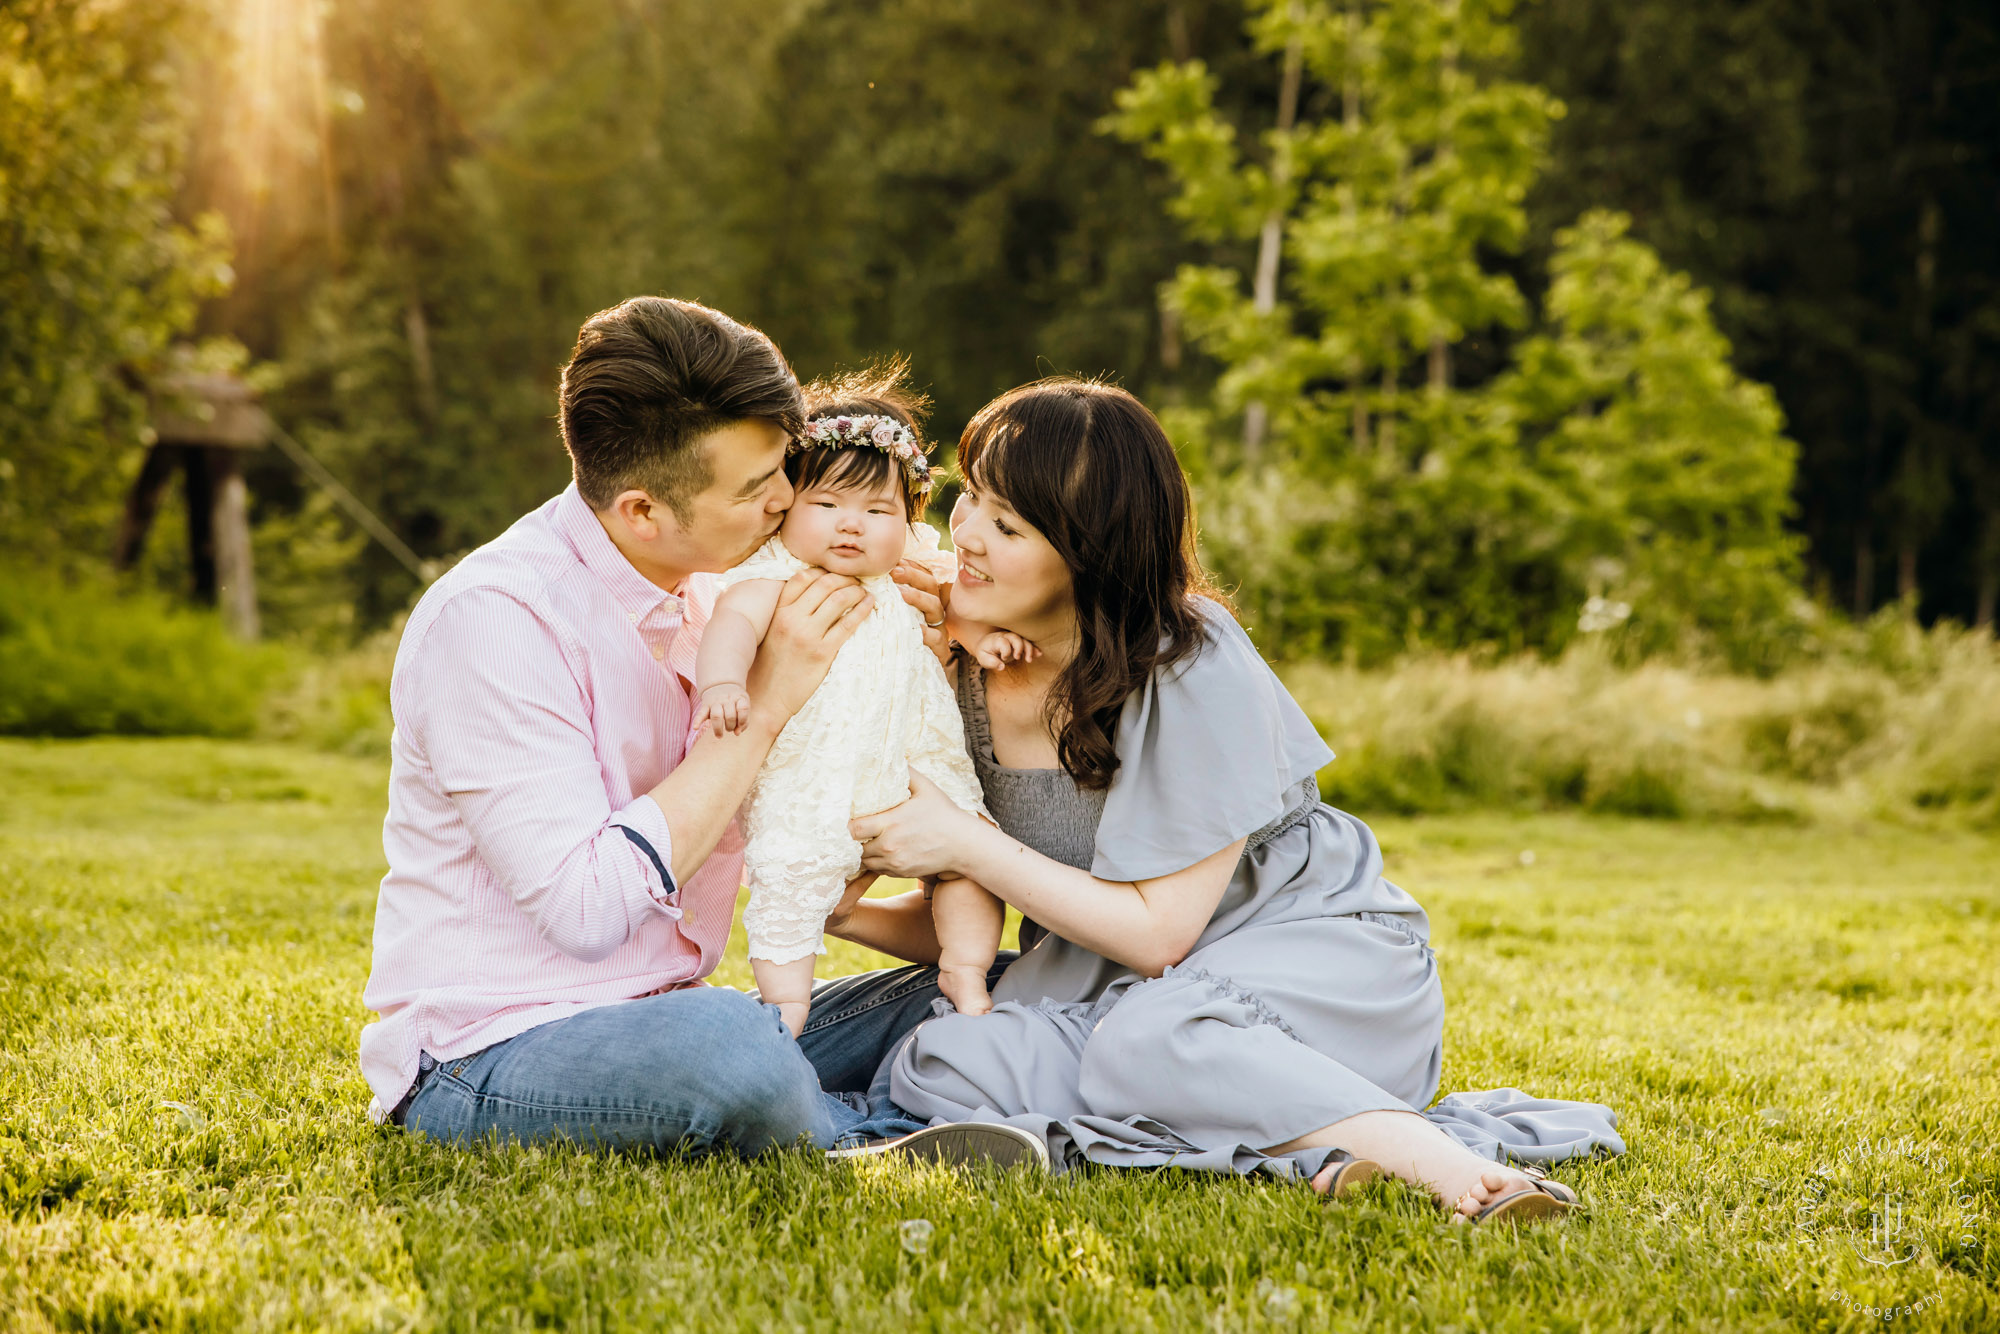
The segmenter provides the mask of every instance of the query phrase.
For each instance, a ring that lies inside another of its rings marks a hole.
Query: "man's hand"
[[[826,572],[803,571],[786,582],[750,673],[749,693],[756,702],[756,714],[778,727],[790,720],[822,682],[836,654],[874,606],[873,599],[852,577]]]
[[[949,659],[949,640],[944,624],[949,598],[949,587],[940,585],[933,570],[914,560],[904,559],[890,572],[904,600],[918,610],[925,624],[923,634],[925,645],[943,662]]]
[[[848,883],[842,898],[828,914],[824,928],[827,933],[837,935],[845,925],[855,906],[880,877],[872,873],[864,872]]]

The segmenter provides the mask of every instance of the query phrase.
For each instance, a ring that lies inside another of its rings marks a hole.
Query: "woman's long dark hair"
[[[1016,388],[985,406],[966,427],[959,445],[959,469],[975,489],[991,492],[1054,545],[1071,572],[1078,629],[1077,651],[1049,692],[1049,717],[1062,767],[1084,788],[1107,788],[1120,763],[1113,744],[1123,703],[1157,668],[1177,662],[1200,649],[1205,629],[1192,597],[1216,594],[1196,559],[1192,496],[1169,439],[1156,417],[1127,390],[1066,376]]]

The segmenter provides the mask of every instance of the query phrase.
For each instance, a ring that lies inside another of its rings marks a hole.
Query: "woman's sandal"
[[[1353,1194],[1385,1175],[1384,1169],[1377,1163],[1367,1159],[1350,1158],[1336,1167],[1322,1196],[1323,1200],[1332,1200]]]
[[[1473,1215],[1454,1215],[1454,1220],[1480,1224],[1495,1222],[1526,1222],[1559,1216],[1578,1208],[1580,1204],[1577,1194],[1567,1186],[1547,1178],[1546,1172],[1538,1166],[1530,1165],[1519,1170],[1530,1178],[1528,1185],[1489,1203]]]

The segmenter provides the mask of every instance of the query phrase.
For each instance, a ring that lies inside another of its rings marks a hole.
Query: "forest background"
[[[429,576],[562,487],[568,469],[552,424],[553,383],[583,317],[637,291],[697,297],[770,331],[805,376],[903,351],[934,398],[943,443],[988,396],[1046,372],[1112,375],[1163,411],[1198,487],[1206,552],[1253,631],[1350,745],[1352,794],[1420,810],[1440,792],[1651,809],[1792,810],[1769,782],[1836,783],[1900,757],[1902,805],[1996,808],[2000,752],[1964,753],[1964,720],[2000,713],[1989,634],[2000,575],[2000,21],[1969,0],[1912,4],[1425,0],[969,4],[968,0],[493,3],[489,0],[0,0],[0,536],[13,612],[0,616],[0,731],[270,730],[254,681],[275,689],[277,726],[349,747],[380,745],[380,687],[397,620]],[[287,655],[241,651],[169,606],[188,586],[182,517],[170,503],[139,568],[114,587],[103,575],[113,527],[148,440],[148,386],[189,365],[236,369],[259,387],[274,417],[416,553],[417,569],[366,536],[280,452],[258,454],[248,473],[263,623]]]

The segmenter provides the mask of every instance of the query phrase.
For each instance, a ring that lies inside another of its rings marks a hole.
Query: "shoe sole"
[[[1517,1192],[1489,1205],[1470,1219],[1474,1224],[1483,1225],[1505,1222],[1518,1223],[1554,1218],[1573,1211],[1579,1206],[1573,1194],[1560,1187],[1569,1198],[1537,1186]]]
[[[1003,1168],[1026,1167],[1046,1172],[1051,1166],[1043,1139],[1012,1126],[984,1123],[958,1123],[925,1128],[899,1138],[853,1148],[829,1150],[826,1157],[836,1160],[892,1155],[954,1166],[992,1165]]]
[[[1386,1175],[1384,1169],[1374,1161],[1362,1159],[1353,1159],[1341,1164],[1330,1182],[1323,1198],[1329,1201],[1350,1196]]]

